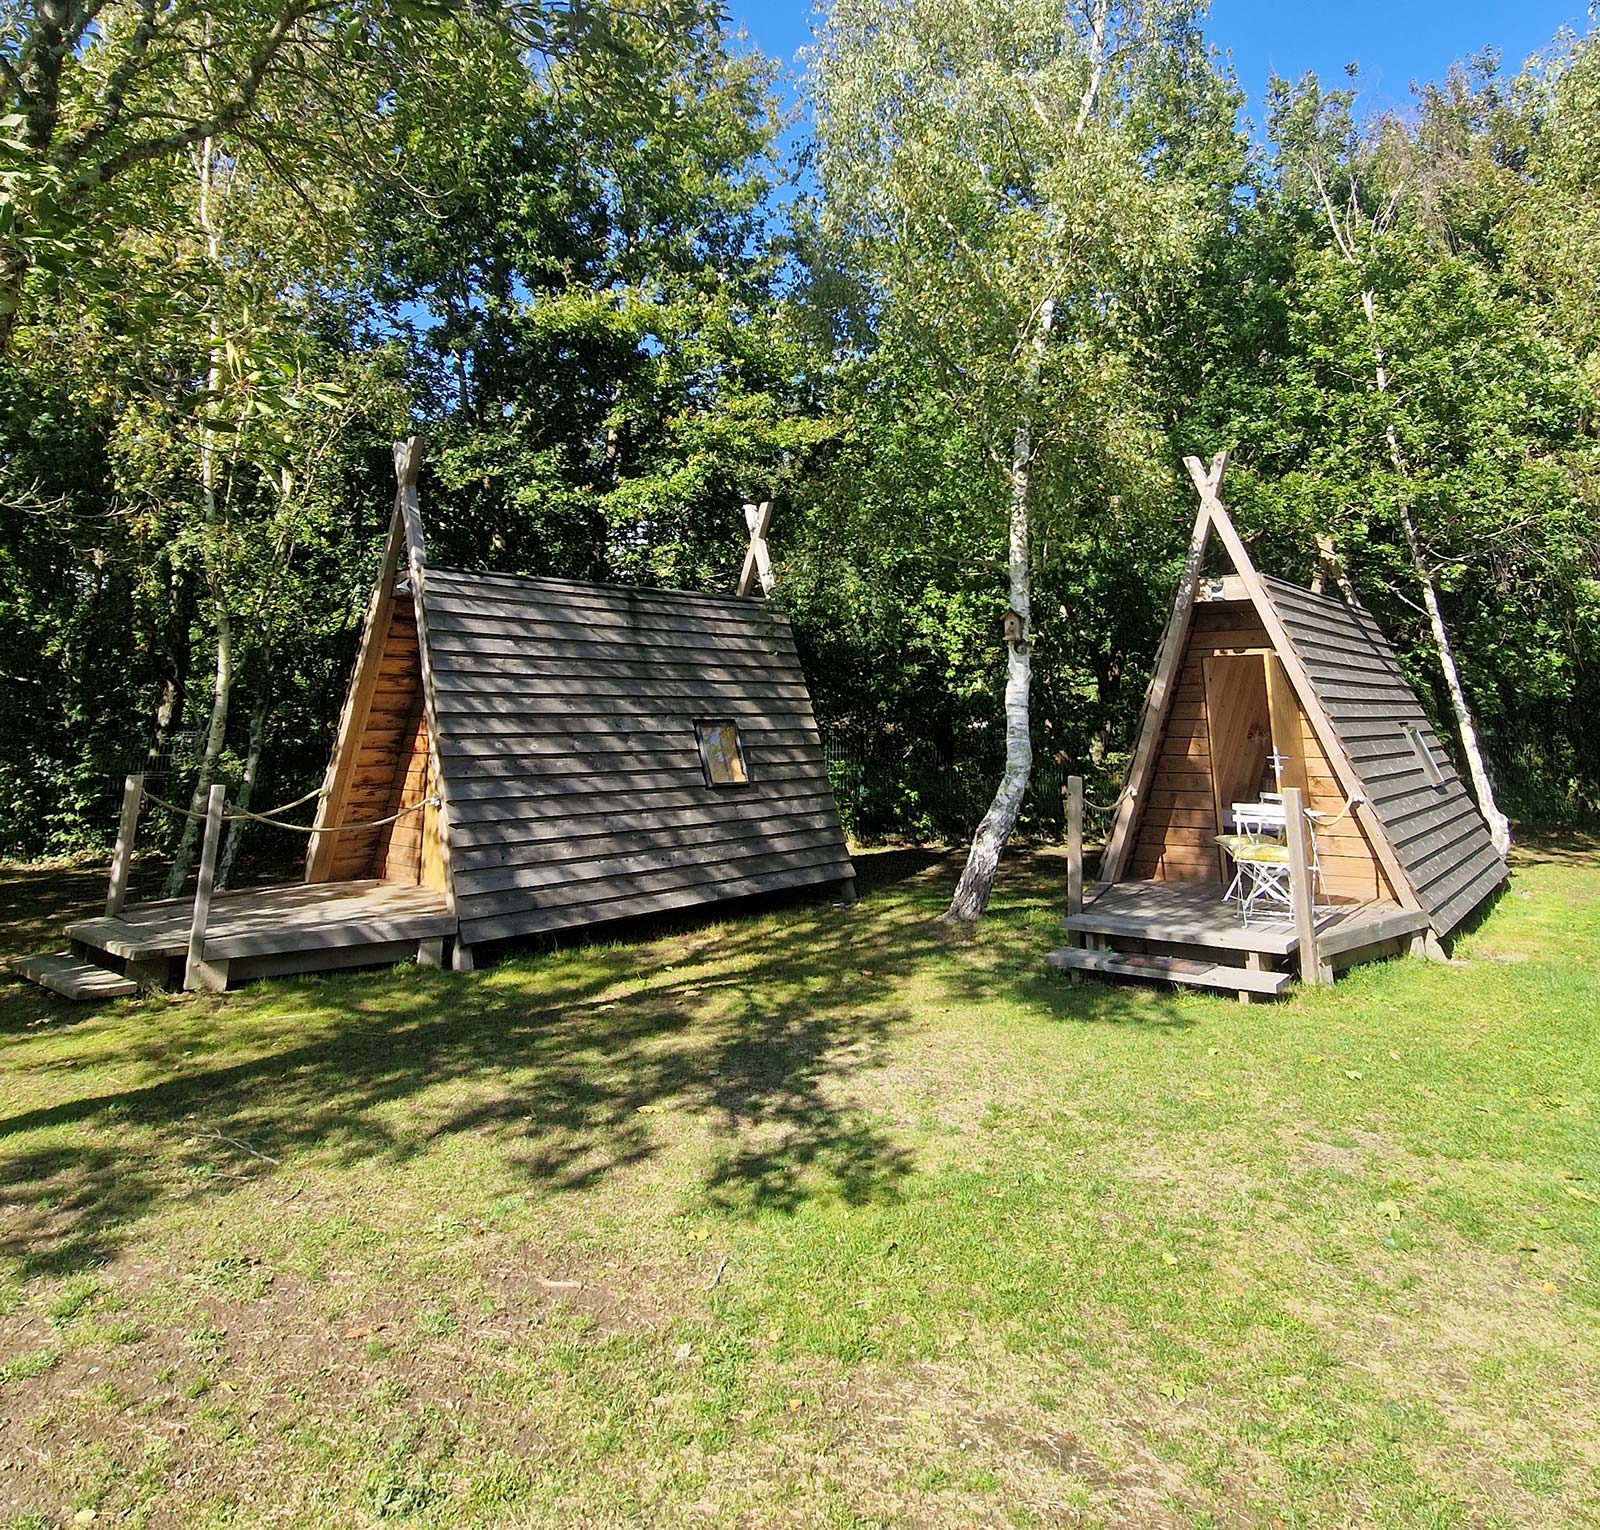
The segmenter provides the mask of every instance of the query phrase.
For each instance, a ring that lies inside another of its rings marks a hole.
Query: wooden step
[[[6,964],[10,970],[46,989],[73,1001],[102,1000],[126,996],[136,993],[139,985],[122,974],[81,958],[69,952],[35,954],[9,959]]]
[[[1197,959],[1172,956],[1127,953],[1070,947],[1050,952],[1045,960],[1052,969],[1153,980],[1180,985],[1275,997],[1283,994],[1293,981],[1292,973],[1249,969]]]

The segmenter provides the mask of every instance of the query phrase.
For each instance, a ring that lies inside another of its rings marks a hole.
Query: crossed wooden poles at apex
[[[775,585],[775,581],[766,540],[773,512],[773,502],[769,500],[756,504],[745,504],[743,510],[750,536],[750,544],[745,556],[737,588],[737,596],[742,597],[750,596],[758,579],[763,595],[770,596]]]

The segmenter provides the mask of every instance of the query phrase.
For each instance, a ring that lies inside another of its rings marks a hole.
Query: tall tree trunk
[[[1432,573],[1415,526],[1409,499],[1410,471],[1392,418],[1384,428],[1390,459],[1401,485],[1398,513],[1412,567],[1420,587],[1434,645],[1457,724],[1458,733],[1479,806],[1488,825],[1495,849],[1504,859],[1511,846],[1509,819],[1498,809],[1492,781],[1481,745],[1475,718],[1463,687]],[[1366,289],[1361,300],[1368,323],[1374,356],[1376,385],[1380,394],[1388,395],[1389,383],[1384,353],[1377,329],[1374,294]]]
[[[1331,532],[1324,532],[1316,534],[1317,563],[1312,585],[1313,593],[1323,594],[1326,582],[1332,579],[1346,603],[1352,605],[1358,604],[1356,593],[1347,573]]]
[[[28,262],[19,247],[13,242],[0,249],[0,356],[10,355],[22,300],[23,288],[28,272]]]
[[[1402,500],[1400,517],[1413,567],[1419,581],[1437,655],[1443,674],[1479,806],[1488,824],[1495,849],[1504,859],[1512,846],[1509,820],[1498,808],[1491,779],[1480,743],[1474,717],[1458,672],[1451,640],[1443,616],[1434,581],[1427,566],[1408,505]]]
[[[151,647],[158,654],[159,691],[152,719],[146,762],[146,773],[153,775],[161,770],[175,729],[181,724],[185,708],[189,672],[192,659],[193,582],[184,570],[171,568],[169,563],[167,607],[158,631],[150,636]]]
[[[1054,322],[1054,299],[1047,299],[1040,309],[1031,340],[1021,410],[1014,432],[1009,480],[1008,583],[1011,608],[1021,619],[1021,639],[1007,645],[1007,675],[1004,703],[1006,746],[1004,771],[994,799],[975,832],[967,862],[944,920],[953,923],[975,923],[986,909],[1003,850],[1020,814],[1031,774],[1032,754],[1030,723],[1031,661],[1031,550],[1029,494],[1032,481],[1032,418],[1045,351]]]
[[[224,747],[232,681],[232,641],[231,620],[225,609],[219,606],[217,613],[217,646],[212,709],[203,753],[182,835],[163,890],[163,897],[176,897],[181,890],[193,859],[208,795]]]
[[[206,559],[216,623],[216,661],[212,705],[206,740],[186,822],[164,888],[164,896],[177,897],[192,863],[207,798],[225,743],[233,673],[232,626],[215,540],[218,514],[216,441],[211,426],[223,380],[224,357],[220,315],[213,306],[210,328],[207,394],[199,421],[199,461]],[[213,269],[219,261],[221,241],[213,206],[216,161],[214,141],[208,137],[201,146],[198,216]]]
[[[271,693],[265,688],[250,717],[246,760],[236,802],[238,809],[248,809],[251,805],[258,776]],[[233,870],[249,820],[236,818],[229,826],[217,876],[217,886],[224,887],[230,885]]]

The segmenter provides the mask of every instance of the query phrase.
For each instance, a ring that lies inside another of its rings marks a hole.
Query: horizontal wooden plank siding
[[[767,602],[433,569],[426,590],[429,644],[436,685],[440,751],[451,809],[451,864],[462,938],[469,943],[563,930],[720,900],[840,881],[852,874],[808,693],[787,621]],[[734,721],[749,780],[741,785],[707,785],[695,721]]]
[[[1217,789],[1212,777],[1212,724],[1207,712],[1206,661],[1237,653],[1266,653],[1273,645],[1253,606],[1243,601],[1215,601],[1197,607],[1136,834],[1128,875],[1136,878],[1172,882],[1219,882],[1229,871],[1214,841],[1220,829]],[[1320,816],[1315,835],[1320,878],[1319,897],[1338,903],[1367,903],[1395,897],[1361,825],[1344,811],[1347,799],[1304,710],[1295,709],[1289,719],[1293,735],[1273,738],[1286,763],[1304,776],[1307,807]],[[1216,746],[1225,756],[1242,746],[1236,738]],[[1241,789],[1254,796],[1255,782]]]
[[[1372,808],[1383,825],[1418,898],[1440,934],[1449,934],[1505,879],[1505,866],[1493,849],[1488,828],[1402,671],[1391,647],[1367,611],[1268,577],[1265,583],[1300,658],[1355,767]],[[1432,751],[1442,780],[1432,781],[1408,738],[1407,728],[1415,729]]]
[[[415,790],[410,771],[421,732],[424,728],[416,624],[411,606],[402,600],[394,605],[382,645],[378,676],[363,730],[347,768],[353,773],[343,808],[346,823],[369,822],[396,813],[407,790]],[[398,837],[389,827],[338,835],[328,880],[344,882],[374,876],[415,883],[420,859],[420,840],[413,846],[404,830]]]
[[[1218,602],[1197,605],[1146,798],[1141,808],[1127,875],[1134,878],[1161,881],[1218,883],[1219,893],[1225,864],[1214,840],[1219,831],[1212,781],[1204,664],[1207,657],[1221,653],[1270,647],[1270,640],[1247,602]]]

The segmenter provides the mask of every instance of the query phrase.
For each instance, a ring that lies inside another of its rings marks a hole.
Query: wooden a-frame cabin
[[[1080,831],[1065,927],[1070,945],[1047,958],[1056,969],[1231,990],[1243,997],[1280,995],[1294,979],[1328,982],[1341,967],[1406,951],[1432,954],[1506,878],[1484,822],[1373,618],[1360,607],[1258,573],[1219,496],[1225,452],[1207,470],[1197,458],[1186,459],[1201,500],[1186,563],[1150,683],[1130,767],[1107,840],[1097,885],[1082,891]],[[1246,924],[1224,894],[1232,869],[1218,838],[1230,829],[1233,804],[1258,797],[1264,781],[1275,783],[1288,805],[1285,835],[1299,888],[1290,911]],[[1215,539],[1226,568],[1208,573],[1205,558]],[[1310,832],[1294,844],[1301,821]]]
[[[770,504],[745,509],[752,540],[736,597],[454,571],[427,563],[417,493],[419,446],[415,439],[395,446],[399,493],[310,838],[301,884],[211,892],[223,808],[222,787],[214,789],[196,898],[126,904],[126,868],[142,787],[131,778],[106,913],[68,926],[73,951],[20,959],[16,970],[72,997],[102,997],[172,980],[215,989],[258,976],[416,959],[470,969],[474,947],[767,893],[822,887],[853,897],[853,874],[789,622],[761,597],[773,585],[765,540]]]

